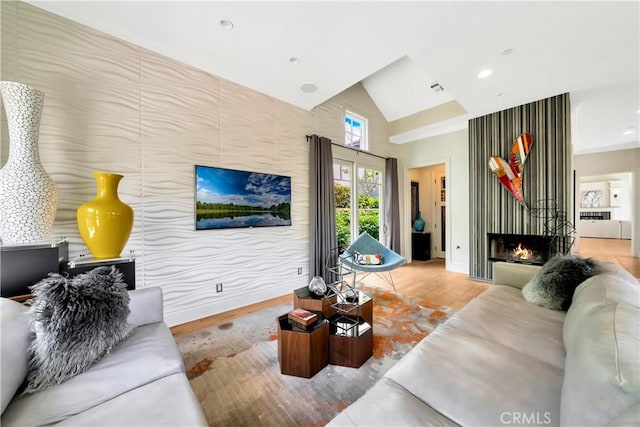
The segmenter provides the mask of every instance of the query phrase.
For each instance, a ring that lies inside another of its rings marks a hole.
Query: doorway
[[[634,214],[633,209],[633,177],[631,173],[616,173],[607,175],[583,176],[579,178],[577,192],[578,210],[576,228],[578,239],[574,251],[581,251],[581,238],[631,240]],[[632,255],[632,245],[629,241],[629,255]]]
[[[445,163],[408,169],[408,178],[411,188],[411,205],[407,220],[410,221],[412,234],[416,231],[413,226],[416,216],[420,215],[425,222],[424,233],[429,233],[430,247],[430,259],[437,258],[446,258],[446,196],[446,184]],[[412,243],[417,240],[411,238]]]
[[[447,198],[446,191],[446,178],[444,169],[444,165],[438,165],[432,173],[433,186],[434,188],[432,193],[434,197],[433,206],[433,211],[432,215],[434,220],[434,227],[432,231],[434,235],[433,253],[435,258],[445,258],[446,248],[446,202]]]

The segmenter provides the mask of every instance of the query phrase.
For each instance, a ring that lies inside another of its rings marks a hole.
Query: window
[[[345,146],[363,150],[368,150],[367,137],[367,120],[364,118],[348,111],[345,111]]]
[[[382,171],[356,164],[352,162],[334,159],[334,171],[336,215],[336,228],[339,248],[346,248],[358,236],[366,230],[372,237],[378,239],[382,238],[381,232],[383,220],[380,206],[382,186]]]

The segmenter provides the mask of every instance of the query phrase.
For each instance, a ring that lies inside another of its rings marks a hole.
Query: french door
[[[383,197],[382,192],[383,172],[373,167],[343,160],[334,159],[334,172],[336,212],[336,226],[338,238],[338,247],[345,248],[358,236],[365,231],[373,237],[379,240],[383,239]]]

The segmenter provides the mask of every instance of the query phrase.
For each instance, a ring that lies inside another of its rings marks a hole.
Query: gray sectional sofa
[[[135,327],[130,336],[108,355],[88,370],[59,385],[34,394],[21,397],[18,390],[25,378],[28,360],[27,349],[31,333],[25,306],[4,298],[0,299],[1,351],[1,426],[35,426],[56,424],[74,426],[207,426],[206,422],[198,402],[191,389],[184,371],[183,361],[171,334],[163,319],[162,293],[159,287],[130,291],[130,314],[128,320]]]
[[[417,345],[379,380],[369,391],[330,422],[331,426],[488,426],[511,425],[612,426],[640,425],[640,289],[638,281],[622,268],[607,264],[604,272],[585,281],[576,289],[571,306],[567,312],[549,310],[529,303],[522,298],[521,288],[533,275],[538,267],[496,262],[494,266],[494,285],[471,302]]]

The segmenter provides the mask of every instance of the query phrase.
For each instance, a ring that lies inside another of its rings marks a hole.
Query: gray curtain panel
[[[385,238],[385,245],[396,253],[400,253],[400,224],[399,201],[398,174],[397,158],[388,158],[385,162],[385,201],[384,199],[386,237]]]
[[[310,277],[317,276],[323,277],[326,283],[332,283],[336,281],[335,276],[324,267],[332,251],[337,248],[333,165],[332,148],[331,140],[317,135],[311,135],[310,140],[310,245],[309,271]]]

